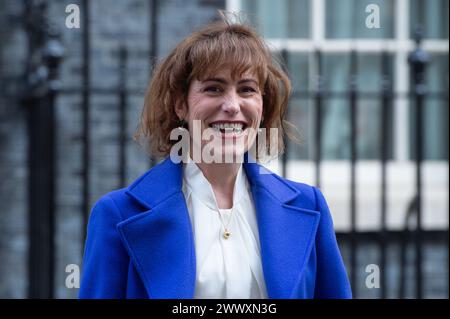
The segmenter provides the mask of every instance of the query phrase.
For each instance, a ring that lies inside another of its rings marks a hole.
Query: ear
[[[178,100],[175,105],[174,110],[175,108],[175,112],[180,120],[184,119],[187,113],[187,107],[185,102],[181,100]]]

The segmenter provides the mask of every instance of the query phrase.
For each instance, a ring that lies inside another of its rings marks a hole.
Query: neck
[[[232,208],[233,204],[233,195],[234,187],[236,180],[237,176],[241,163],[211,163],[209,164],[201,162],[196,164],[202,172],[205,177],[211,185],[213,189],[219,208],[224,209]]]
[[[204,175],[213,187],[217,187],[223,189],[228,189],[233,191],[234,185],[240,165],[240,163],[219,163],[221,164],[213,163],[209,164],[201,163],[197,163],[198,166]]]

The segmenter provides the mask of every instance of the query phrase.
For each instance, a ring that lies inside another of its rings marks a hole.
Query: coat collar
[[[126,193],[148,210],[123,221],[117,225],[121,237],[134,264],[143,281],[148,294],[152,298],[193,298],[195,290],[196,267],[194,238],[187,208],[182,191],[182,163],[175,163],[168,157],[132,184]],[[291,298],[295,293],[295,289],[300,283],[304,267],[312,248],[319,219],[319,213],[288,204],[301,195],[300,191],[291,186],[279,177],[253,161],[246,154],[243,166],[249,182],[254,201],[258,223],[263,271],[269,298]]]

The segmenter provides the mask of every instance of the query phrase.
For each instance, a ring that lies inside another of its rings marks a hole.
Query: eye
[[[256,93],[257,91],[256,89],[250,86],[245,86],[247,87],[242,87],[241,90],[242,93]]]
[[[204,92],[213,93],[219,93],[223,90],[218,86],[209,86],[204,89]]]

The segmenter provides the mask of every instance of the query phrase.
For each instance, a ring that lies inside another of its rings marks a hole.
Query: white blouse
[[[255,210],[251,196],[249,184],[241,165],[238,172],[233,193],[233,205],[231,209],[218,209],[217,202],[211,185],[197,165],[189,157],[189,162],[183,165],[183,191],[188,209],[195,239],[196,261],[196,282],[194,298],[199,299],[207,298],[216,299],[247,299],[252,298],[256,299],[267,298],[267,294],[262,269],[258,230]],[[224,224],[231,234],[229,238],[223,238]],[[222,217],[223,225],[219,215],[219,210]]]

